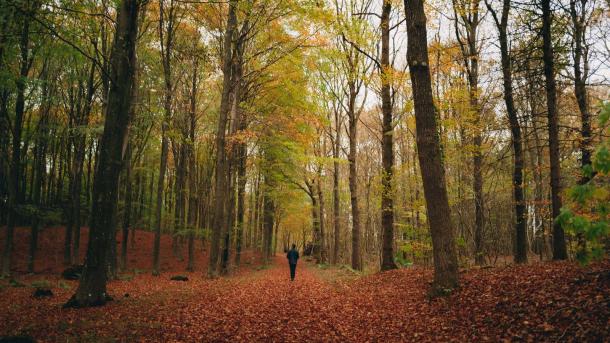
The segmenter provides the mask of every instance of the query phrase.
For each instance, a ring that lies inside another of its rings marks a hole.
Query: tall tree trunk
[[[424,189],[429,224],[431,233],[434,259],[434,282],[432,286],[432,293],[443,293],[458,286],[458,267],[453,229],[451,219],[446,186],[445,173],[443,165],[437,119],[437,111],[433,101],[428,57],[426,19],[424,9],[423,0],[404,0],[407,27],[408,43],[407,57],[411,78],[414,101],[418,155]]]
[[[9,151],[10,123],[8,111],[10,91],[5,85],[0,84],[0,196],[4,198],[8,198],[8,184],[10,164]],[[9,32],[9,25],[12,21],[12,12],[8,3],[0,3],[0,32]],[[0,69],[6,70],[5,54],[8,37],[7,33],[0,35]],[[0,223],[4,223],[8,216],[8,210],[5,205],[0,208]]]
[[[573,38],[574,48],[573,46],[575,89],[575,94],[581,117],[581,136],[582,138],[580,146],[581,154],[581,167],[584,168],[591,164],[591,116],[589,110],[588,97],[586,83],[589,76],[589,69],[585,38],[586,30],[586,5],[589,0],[578,0],[580,4],[580,13],[578,12],[576,4],[577,0],[570,0],[570,11],[573,28]],[[583,174],[579,183],[584,184],[590,180],[590,175]]]
[[[141,4],[140,0],[123,0],[119,5],[117,12],[115,37],[110,58],[110,72],[111,82],[107,102],[106,115],[103,135],[100,141],[100,152],[95,174],[89,240],[84,269],[76,292],[66,304],[65,307],[83,307],[104,305],[109,298],[106,290],[107,276],[107,252],[112,241],[111,237],[114,233],[117,212],[118,190],[118,185],[127,135],[134,88],[134,77],[136,65],[136,57],[135,53],[138,28],[138,17]]]
[[[541,0],[542,13],[543,59],[544,64],[545,86],[547,101],[548,126],[550,163],[551,175],[550,179],[552,216],[554,220],[560,214],[560,210],[562,206],[561,193],[561,177],[559,149],[559,131],[558,124],[557,95],[555,76],[555,67],[552,37],[552,11],[550,7],[550,0]],[[562,260],[567,259],[567,251],[564,232],[563,228],[558,222],[554,221],[553,226],[553,260]]]
[[[161,43],[161,56],[162,60],[165,90],[164,101],[164,115],[162,125],[162,134],[161,149],[160,166],[157,184],[157,190],[155,220],[155,233],[153,251],[153,269],[152,274],[156,276],[160,275],[160,245],[162,226],[162,218],[163,198],[169,148],[169,141],[168,134],[169,126],[172,115],[172,98],[173,92],[171,64],[172,49],[173,49],[175,10],[174,6],[172,2],[169,8],[165,8],[165,1],[159,1],[159,39]],[[170,12],[166,13],[167,9]]]
[[[86,150],[86,135],[82,130],[88,123],[89,118],[95,93],[95,72],[96,68],[95,63],[92,62],[90,67],[86,85],[85,101],[82,107],[77,111],[76,124],[77,130],[74,139],[74,153],[70,187],[71,213],[72,235],[68,238],[71,242],[72,253],[66,253],[66,257],[69,255],[72,264],[79,264],[80,237],[81,217],[81,203],[82,183]]]
[[[237,0],[230,0],[228,14],[226,30],[223,43],[223,63],[222,67],[223,75],[223,83],[218,125],[216,136],[215,190],[214,209],[214,217],[212,228],[210,258],[208,268],[208,277],[214,278],[218,275],[219,256],[221,243],[221,236],[227,229],[226,207],[229,194],[227,187],[230,179],[227,178],[228,170],[228,160],[226,150],[226,132],[229,112],[231,107],[232,77],[233,40],[237,25]]]
[[[382,43],[381,54],[381,89],[382,111],[383,115],[382,124],[382,163],[383,167],[381,199],[382,241],[381,271],[389,270],[397,268],[394,259],[394,208],[393,199],[394,193],[393,188],[394,150],[393,143],[394,139],[393,130],[393,118],[392,110],[390,60],[389,56],[390,34],[391,1],[384,1],[381,18]]]
[[[586,29],[586,5],[589,0],[579,0],[580,6],[580,14],[577,9],[576,0],[570,0],[570,16],[572,21],[572,25],[574,68],[574,82],[575,94],[581,117],[581,140],[580,145],[582,174],[578,184],[586,184],[590,180],[592,175],[585,171],[591,164],[591,117],[589,112],[588,99],[586,84],[589,72],[588,59],[585,37]],[[582,233],[578,233],[577,236],[579,250],[583,252],[586,248],[586,241]]]
[[[456,37],[459,43],[466,72],[469,90],[469,101],[471,117],[469,119],[472,139],[473,187],[475,214],[474,241],[475,245],[475,265],[481,265],[485,264],[484,241],[484,201],[482,167],[483,161],[481,147],[482,143],[481,110],[479,102],[479,66],[478,30],[480,22],[479,7],[480,0],[453,0],[453,6],[456,17],[455,24]],[[463,31],[459,28],[463,27]]]
[[[508,40],[507,30],[511,0],[503,0],[503,4],[501,18],[498,18],[496,13],[488,2],[486,2],[489,9],[495,21],[499,34],[504,93],[504,99],[507,111],[511,132],[514,157],[513,170],[513,189],[515,221],[515,234],[514,259],[515,263],[527,263],[527,223],[525,203],[525,198],[523,190],[523,176],[524,158],[521,129],[518,117],[517,110],[514,102],[512,80],[512,72]]]
[[[196,114],[197,110],[198,77],[199,67],[199,60],[196,56],[194,60],[191,88],[189,119],[189,136],[187,148],[189,168],[188,174],[189,190],[188,216],[187,220],[188,224],[188,240],[187,247],[188,251],[187,264],[187,271],[194,271],[194,241],[197,224],[197,216],[199,205],[199,191],[197,185],[197,173],[196,152],[195,147],[197,118]]]
[[[42,213],[42,187],[45,174],[45,163],[47,150],[48,128],[48,120],[50,109],[50,100],[49,87],[45,84],[43,91],[43,95],[44,107],[42,111],[40,120],[37,126],[34,165],[33,175],[34,175],[32,203],[37,207],[38,212],[33,221],[31,228],[30,244],[29,248],[28,265],[28,273],[34,273],[35,269],[35,261],[38,248],[38,237],[40,226],[43,225],[41,217]]]
[[[321,254],[321,236],[320,223],[321,223],[319,213],[320,209],[318,199],[318,194],[314,184],[306,180],[306,192],[309,196],[311,200],[312,230],[312,245],[311,254],[317,263],[322,263]]]
[[[238,199],[237,200],[237,210],[236,251],[235,262],[236,266],[239,266],[241,257],[242,247],[242,243],[244,232],[245,204],[246,173],[247,151],[245,143],[240,143],[238,150],[238,168],[237,175],[238,179],[237,192]],[[242,124],[240,124],[240,130],[245,130],[245,120],[241,118]]]
[[[321,175],[318,175],[318,179],[316,182],[316,190],[318,199],[319,209],[318,207],[319,233],[319,245],[320,253],[319,255],[320,259],[320,263],[324,263],[328,262],[328,259],[326,247],[326,241],[325,234],[326,236],[325,221],[325,207],[324,196],[321,183],[322,177]],[[277,240],[277,234],[276,237]]]
[[[266,176],[263,197],[263,252],[264,260],[265,264],[269,264],[271,257],[271,249],[272,239],[274,224],[274,217],[275,207],[273,199],[270,193],[271,189],[271,185]]]
[[[361,238],[360,211],[358,201],[357,159],[356,161],[357,147],[357,131],[358,121],[357,114],[355,109],[356,93],[354,82],[350,81],[348,86],[349,88],[348,110],[349,126],[349,151],[348,155],[349,167],[349,182],[351,206],[352,218],[352,254],[351,265],[354,270],[362,270],[362,264],[360,250],[360,242]]]
[[[25,100],[26,80],[28,76],[31,65],[30,60],[30,16],[33,15],[38,4],[27,3],[32,7],[26,9],[28,13],[23,15],[19,46],[20,53],[19,70],[19,76],[16,81],[16,88],[15,117],[13,122],[12,143],[12,154],[10,167],[8,201],[8,213],[6,237],[2,262],[2,276],[6,277],[10,276],[14,234],[14,230],[18,215],[17,208],[20,196],[21,164],[21,144],[25,106]]]
[[[338,163],[340,148],[341,126],[339,118],[339,112],[335,110],[335,122],[336,134],[333,149],[333,215],[334,233],[333,256],[332,263],[337,264],[339,260],[339,252],[341,229],[340,198],[339,191],[339,182],[340,178],[339,169],[339,161]]]

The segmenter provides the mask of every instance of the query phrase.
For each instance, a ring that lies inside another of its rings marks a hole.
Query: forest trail
[[[333,286],[319,278],[311,269],[313,265],[303,262],[299,263],[295,281],[290,282],[288,265],[284,256],[276,256],[272,264],[256,273],[242,276],[233,280],[233,287],[230,287],[212,303],[199,301],[186,308],[171,320],[182,325],[188,332],[192,330],[199,332],[205,340],[240,341],[313,341],[344,340],[347,336],[349,328],[345,324],[344,309],[337,300],[338,293]],[[224,309],[218,312],[211,310],[217,304]],[[208,319],[202,327],[200,315]],[[180,340],[189,340],[193,337],[175,337]],[[194,318],[193,313],[199,314]]]
[[[303,260],[299,262],[295,281],[291,283],[286,258],[278,254],[267,267],[261,267],[257,256],[247,253],[242,259],[242,265],[231,276],[210,280],[203,276],[203,255],[196,272],[185,273],[177,261],[170,261],[165,271],[156,278],[149,271],[136,269],[109,283],[109,293],[115,300],[102,307],[79,309],[61,309],[77,285],[77,281],[62,281],[56,273],[20,275],[21,287],[0,284],[0,329],[0,336],[24,335],[33,337],[38,342],[377,342],[546,341],[594,341],[610,337],[608,322],[610,310],[607,305],[610,298],[610,266],[606,263],[585,268],[573,263],[549,263],[465,271],[462,275],[462,288],[449,297],[430,301],[425,294],[433,274],[429,268],[413,267],[362,276],[340,267],[319,266]],[[34,299],[32,293],[36,283],[45,283],[55,294],[50,298]],[[178,274],[186,275],[189,280],[185,282],[171,281],[171,277]],[[140,243],[146,245],[149,237],[139,233]],[[148,255],[135,255],[137,264]]]

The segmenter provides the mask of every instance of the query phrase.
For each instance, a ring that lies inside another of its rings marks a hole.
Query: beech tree
[[[561,196],[561,173],[559,143],[559,121],[557,105],[557,90],[555,78],[556,72],[552,33],[552,12],[550,0],[541,0],[540,4],[542,11],[542,29],[543,47],[542,45],[545,82],[546,101],[547,105],[549,152],[551,173],[550,177],[552,218],[559,216],[562,205]],[[553,222],[553,259],[558,260],[567,259],[567,251],[564,230],[558,222]]]
[[[438,129],[436,108],[433,101],[429,65],[427,41],[426,19],[423,1],[419,0],[404,0],[408,39],[407,57],[412,82],[417,132],[417,145],[427,211],[429,219],[434,255],[434,276],[433,293],[443,293],[458,287],[458,268],[453,229],[451,222],[450,211],[447,194],[444,169],[441,157],[441,150]]]
[[[117,23],[111,55],[110,63],[110,84],[103,135],[100,144],[100,153],[94,178],[93,192],[92,213],[88,246],[83,272],[76,292],[64,306],[69,307],[85,307],[103,305],[109,298],[106,288],[108,267],[107,262],[107,253],[114,234],[114,224],[116,220],[118,188],[118,181],[124,156],[125,143],[127,136],[133,97],[136,63],[136,48],[138,28],[138,19],[143,3],[138,0],[122,0],[117,9]]]

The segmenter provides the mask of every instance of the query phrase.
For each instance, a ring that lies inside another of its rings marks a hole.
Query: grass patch
[[[71,289],[71,285],[66,282],[62,280],[58,280],[57,285],[58,287],[62,289],[67,290]]]
[[[12,287],[17,288],[21,288],[26,287],[26,284],[22,283],[19,281],[15,279],[11,279],[9,282],[9,285]]]
[[[131,281],[133,280],[135,275],[129,274],[119,274],[117,277],[118,280],[123,281]]]
[[[48,280],[44,279],[40,280],[33,281],[31,284],[31,287],[39,289],[41,288],[45,288],[46,289],[51,288],[51,284]]]

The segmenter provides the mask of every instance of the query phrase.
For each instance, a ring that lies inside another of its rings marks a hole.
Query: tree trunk
[[[275,209],[274,202],[270,194],[271,186],[265,177],[266,182],[265,183],[263,199],[263,229],[264,227],[263,236],[263,252],[265,264],[270,264],[272,239],[274,224],[274,215]]]
[[[247,151],[245,143],[240,143],[238,150],[238,182],[237,197],[238,195],[237,204],[237,212],[236,251],[235,262],[236,266],[239,266],[241,257],[242,247],[242,243],[244,232],[245,204],[246,173]],[[245,124],[240,124],[240,130],[245,130]],[[240,121],[245,122],[243,118]]]
[[[396,269],[397,267],[394,261],[394,221],[393,186],[394,152],[393,143],[394,139],[393,130],[393,122],[391,91],[391,74],[388,73],[391,67],[389,56],[391,1],[384,1],[381,18],[382,43],[381,54],[381,89],[382,111],[383,115],[382,124],[382,161],[383,169],[382,180],[381,203],[382,239],[382,248],[381,271]]]
[[[153,251],[153,269],[152,274],[156,276],[160,275],[160,245],[162,226],[162,217],[163,199],[165,179],[169,149],[169,141],[168,134],[169,126],[172,115],[172,100],[173,90],[171,70],[171,57],[175,30],[173,29],[174,21],[174,11],[173,2],[169,9],[165,8],[165,1],[159,1],[159,39],[161,43],[161,56],[162,60],[165,90],[164,99],[164,115],[162,125],[162,132],[161,149],[160,166],[157,184],[157,190],[155,220],[155,233]],[[167,9],[170,13],[165,13]]]
[[[586,4],[589,0],[580,0],[581,13],[577,13],[576,0],[570,0],[570,11],[573,27],[574,53],[573,51],[574,61],[575,94],[581,117],[581,136],[582,138],[580,146],[581,154],[581,167],[584,168],[591,164],[591,116],[589,110],[588,97],[586,83],[589,76],[588,57],[586,53],[586,44],[585,40],[586,28]],[[583,174],[579,183],[584,184],[590,180],[590,175]]]
[[[429,224],[431,232],[434,260],[434,282],[432,286],[432,294],[442,294],[458,286],[458,267],[454,236],[446,187],[445,174],[441,156],[441,149],[438,129],[436,108],[433,101],[428,57],[426,19],[422,0],[404,0],[407,27],[408,43],[408,49],[407,58],[410,72],[414,101],[418,155],[424,189]]]
[[[116,221],[118,193],[118,185],[130,117],[134,87],[135,61],[136,57],[135,52],[138,27],[138,16],[141,4],[140,0],[122,0],[117,11],[116,30],[110,61],[110,71],[111,83],[108,96],[104,129],[100,144],[100,152],[95,174],[89,240],[84,269],[76,292],[66,304],[65,307],[83,307],[104,305],[109,298],[106,292],[107,274],[107,252],[111,243]]]
[[[227,178],[228,170],[228,161],[226,151],[226,132],[229,112],[231,107],[232,69],[233,45],[233,40],[237,25],[237,0],[230,0],[228,14],[226,30],[223,43],[223,60],[222,58],[223,83],[218,125],[216,136],[215,190],[214,213],[212,231],[210,257],[208,268],[208,277],[212,278],[218,275],[219,256],[221,244],[221,236],[227,229],[226,207],[229,194],[227,187],[230,179]]]
[[[335,110],[335,122],[336,134],[333,149],[333,215],[334,233],[333,256],[333,263],[337,264],[339,260],[339,251],[341,228],[340,199],[339,190],[339,181],[340,177],[339,170],[339,163],[338,161],[340,149],[340,137],[341,127],[339,117],[339,112]]]
[[[32,200],[37,209],[37,213],[32,224],[28,260],[28,273],[34,273],[35,269],[35,262],[38,245],[38,235],[40,227],[43,224],[41,219],[42,211],[42,203],[41,199],[43,182],[45,173],[45,162],[47,150],[48,128],[48,117],[50,105],[46,105],[41,115],[36,134],[36,142],[33,175],[34,173],[33,194]],[[43,97],[48,100],[48,89],[43,91]]]
[[[516,108],[514,102],[512,80],[512,72],[508,40],[507,29],[511,0],[503,0],[503,4],[501,18],[498,18],[495,12],[489,3],[486,3],[495,21],[499,34],[504,93],[504,99],[507,111],[511,132],[514,157],[513,172],[513,189],[515,221],[515,235],[514,258],[515,263],[527,263],[527,223],[525,203],[525,198],[523,190],[523,177],[524,158],[521,129]]]
[[[199,205],[199,191],[197,185],[197,169],[195,143],[196,139],[197,111],[197,99],[198,85],[199,59],[195,57],[193,70],[190,99],[189,138],[187,147],[189,168],[188,174],[189,190],[188,216],[187,220],[188,224],[188,243],[187,271],[194,271],[194,242],[197,225],[197,216]]]
[[[575,94],[581,117],[581,143],[580,141],[582,175],[579,181],[580,185],[588,183],[592,176],[589,172],[585,171],[591,164],[591,153],[592,149],[591,144],[591,117],[589,112],[588,99],[586,84],[589,74],[588,58],[585,38],[587,21],[586,18],[586,5],[589,0],[580,0],[580,13],[577,11],[576,0],[570,0],[570,12],[573,28],[572,36],[573,38],[573,45]],[[582,233],[577,234],[579,250],[584,251],[586,248],[586,241]]]
[[[560,214],[560,210],[562,206],[561,195],[561,177],[559,149],[559,130],[558,126],[557,93],[555,77],[555,67],[553,46],[552,39],[552,11],[550,7],[550,0],[541,0],[542,13],[543,59],[544,64],[545,86],[547,101],[549,148],[551,176],[550,178],[551,196],[552,216],[553,220]],[[553,226],[553,260],[562,260],[567,259],[567,251],[563,227],[559,223],[554,221]]]
[[[21,30],[19,46],[20,52],[20,69],[19,76],[16,81],[16,88],[15,117],[13,122],[12,143],[12,155],[10,167],[8,201],[8,213],[6,237],[2,262],[2,276],[6,277],[10,276],[14,234],[14,230],[18,215],[17,208],[20,196],[20,189],[19,185],[21,178],[21,143],[25,105],[26,80],[31,66],[30,59],[30,15],[34,15],[35,8],[29,8],[27,15],[22,16],[23,23]]]
[[[478,29],[480,21],[479,10],[480,0],[453,0],[453,5],[455,16],[455,27],[456,35],[462,54],[463,61],[467,76],[469,91],[469,98],[470,112],[469,121],[472,139],[473,187],[475,214],[474,241],[475,245],[475,265],[481,265],[485,264],[484,241],[484,203],[482,169],[483,160],[481,149],[482,142],[481,111],[479,103],[479,89],[478,84],[479,68],[478,61],[479,57],[478,38]],[[465,33],[460,29],[462,26]]]
[[[352,218],[352,257],[351,265],[354,270],[362,270],[362,264],[360,250],[360,238],[361,234],[360,221],[360,213],[358,201],[357,159],[356,161],[357,147],[357,132],[358,120],[355,108],[356,94],[354,82],[349,82],[348,116],[349,120],[349,151],[348,155],[349,167],[349,182],[351,206]]]
[[[328,258],[327,254],[325,238],[326,233],[325,226],[325,205],[321,182],[322,176],[319,174],[316,186],[317,190],[319,209],[318,213],[319,227],[319,246],[320,252],[319,256],[320,258],[320,263],[324,263],[328,262]]]

